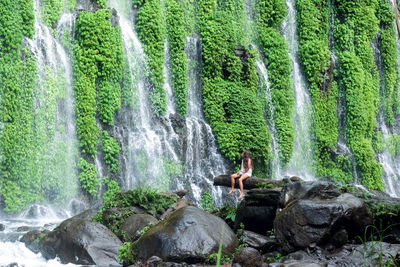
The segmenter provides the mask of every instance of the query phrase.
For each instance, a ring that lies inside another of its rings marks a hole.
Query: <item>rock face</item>
[[[355,235],[362,234],[366,226],[371,223],[371,218],[367,207],[363,200],[347,193],[341,194],[334,185],[324,182],[299,182],[287,186],[282,192],[281,199],[281,203],[286,205],[283,210],[279,212],[274,221],[274,228],[276,237],[286,250],[292,250],[296,248],[305,248],[314,243],[319,244],[324,241],[332,239],[337,244],[342,244],[348,238],[347,233]]]
[[[77,217],[73,217],[64,221],[56,228],[52,231],[45,234],[39,240],[37,247],[35,246],[34,250],[40,251],[46,259],[52,259],[58,256],[62,263],[87,264],[94,264],[102,266],[121,266],[117,260],[118,250],[122,243],[112,232],[103,225],[86,219],[81,219],[79,214]],[[36,236],[40,233],[28,233],[24,238],[31,241]]]
[[[236,236],[226,223],[221,219],[202,210],[195,207],[189,206],[177,210],[165,219],[154,226],[139,239],[134,245],[133,252],[136,258],[146,260],[152,256],[157,256],[167,261],[184,262],[193,262],[202,261],[206,255],[217,252],[221,240],[222,243],[222,250],[224,254],[233,253],[238,243]],[[220,238],[223,230],[223,238]]]
[[[240,226],[240,222],[244,224],[246,230],[253,231],[260,234],[266,234],[267,231],[272,229],[274,220],[278,206],[280,195],[280,191],[271,189],[251,189],[248,193],[244,201],[241,202],[238,208],[235,221],[235,229],[238,229]]]
[[[144,228],[150,224],[155,225],[158,221],[158,220],[152,216],[147,214],[134,214],[127,219],[122,227],[122,231],[124,231],[126,238],[126,240],[130,242],[134,241],[140,237],[141,236],[141,232]]]

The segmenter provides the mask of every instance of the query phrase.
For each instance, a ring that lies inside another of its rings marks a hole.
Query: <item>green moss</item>
[[[339,0],[337,4],[336,14],[337,20],[341,19],[341,24],[336,23],[335,36],[336,41],[335,45],[336,53],[339,59],[340,64],[339,69],[340,85],[345,94],[346,114],[346,140],[354,156],[357,168],[361,178],[361,183],[367,187],[372,189],[383,190],[384,185],[382,179],[382,166],[376,161],[376,157],[372,145],[372,137],[374,129],[376,126],[376,115],[378,110],[379,88],[379,77],[374,60],[373,52],[370,46],[372,40],[379,29],[378,24],[379,22],[375,15],[377,8],[377,1],[373,0],[369,1],[359,1]]]
[[[102,142],[102,150],[104,154],[104,159],[106,163],[107,164],[108,164],[112,173],[116,173],[119,172],[119,164],[118,159],[120,154],[121,148],[116,140],[112,137],[105,131],[103,131]]]
[[[235,15],[242,12],[239,8],[243,8],[243,1],[237,1],[237,5],[234,5],[235,1],[231,1],[223,6],[218,6],[218,11],[213,10],[217,7],[215,1],[204,0],[199,2],[198,6],[201,29],[203,64],[202,68],[203,72],[202,80],[203,86],[204,112],[207,119],[210,123],[218,142],[219,147],[222,153],[231,160],[239,160],[242,150],[247,149],[252,152],[254,161],[259,170],[266,171],[266,166],[269,159],[270,138],[263,115],[262,101],[257,97],[257,89],[258,79],[255,64],[256,57],[255,53],[243,48],[240,44],[243,38],[243,20],[237,19]],[[235,49],[241,49],[244,53],[248,53],[246,68],[240,58],[235,55]]]
[[[0,193],[5,204],[4,211],[9,212],[16,212],[26,208],[31,202],[43,200],[44,195],[41,185],[41,177],[35,174],[35,158],[37,149],[35,145],[34,122],[34,97],[35,79],[37,71],[35,59],[28,49],[21,49],[22,35],[32,37],[34,30],[33,2],[23,0],[12,0],[10,1],[0,1],[0,91],[1,99],[0,122],[1,127],[0,136],[0,168],[1,172],[0,183]]]
[[[172,86],[177,104],[178,114],[185,116],[187,111],[187,98],[188,94],[187,81],[187,62],[185,50],[186,44],[184,22],[184,12],[178,0],[167,0],[167,16],[166,23],[167,21],[168,44],[170,56],[169,61],[171,68],[171,78]]]
[[[96,196],[100,184],[99,180],[97,176],[97,170],[95,165],[86,161],[85,159],[81,158],[79,160],[78,166],[80,171],[79,178],[81,183],[81,187],[88,192],[91,196]]]
[[[260,43],[263,49],[263,53],[265,58],[265,62],[268,72],[268,76],[272,94],[272,100],[274,107],[273,119],[274,119],[277,136],[277,140],[279,145],[279,156],[280,160],[284,165],[289,162],[293,152],[294,146],[294,128],[293,124],[294,102],[294,97],[291,78],[291,61],[288,54],[288,48],[284,38],[276,29],[283,21],[287,14],[285,3],[283,0],[258,0],[258,18],[257,20]]]
[[[382,61],[384,78],[381,82],[381,101],[384,117],[386,122],[390,127],[394,121],[394,103],[399,101],[395,99],[398,97],[394,92],[397,78],[397,68],[396,64],[397,54],[396,39],[395,41],[394,16],[389,1],[383,0],[378,0],[378,7],[376,11],[377,16],[380,22],[379,39],[379,43],[380,53]]]
[[[328,37],[329,27],[329,3],[325,1],[300,0],[296,1],[298,34],[299,38],[299,54],[307,80],[309,83],[308,89],[310,93],[312,104],[312,130],[313,134],[316,168],[315,168],[317,176],[330,176],[339,181],[344,182],[352,182],[352,173],[349,167],[349,159],[343,156],[333,156],[332,151],[336,150],[336,145],[338,137],[338,120],[337,116],[338,86],[334,78],[333,65],[330,54]]]
[[[94,155],[96,151],[96,147],[100,133],[96,121],[96,110],[98,110],[100,120],[107,124],[112,125],[115,112],[119,111],[121,103],[121,89],[120,84],[122,79],[123,61],[122,43],[120,29],[112,27],[110,22],[111,14],[110,10],[105,9],[101,9],[93,13],[85,11],[81,12],[76,22],[76,44],[75,51],[74,70],[77,124],[78,135],[82,152],[90,155]]]
[[[42,12],[43,20],[45,24],[46,25],[50,27],[56,27],[56,25],[64,9],[64,2],[67,0],[45,0],[40,4],[43,5]]]
[[[138,34],[143,46],[148,59],[149,73],[150,80],[152,84],[150,98],[155,114],[162,115],[166,113],[166,93],[163,87],[164,81],[163,71],[164,57],[164,32],[163,17],[162,17],[160,0],[147,0],[140,8],[138,12],[137,25]]]

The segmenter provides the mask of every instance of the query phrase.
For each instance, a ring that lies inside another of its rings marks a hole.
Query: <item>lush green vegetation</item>
[[[145,1],[138,1],[137,5],[141,6],[138,12],[137,24],[138,34],[143,46],[148,59],[149,73],[150,80],[153,88],[151,90],[150,98],[155,114],[162,115],[166,113],[166,93],[164,87],[163,65],[164,63],[164,39],[165,31],[164,27],[160,0],[147,0]]]
[[[398,103],[398,95],[395,91],[398,77],[397,76],[397,49],[396,45],[394,23],[393,25],[394,17],[389,1],[383,0],[378,0],[377,17],[380,21],[379,40],[380,55],[381,55],[384,78],[381,82],[381,103],[386,123],[390,126],[393,124],[394,118],[393,112],[395,103]]]
[[[337,83],[334,78],[334,68],[330,53],[328,36],[329,32],[329,3],[326,1],[318,1],[300,0],[295,2],[298,13],[297,19],[299,42],[299,54],[309,86],[308,87],[312,102],[312,124],[316,165],[315,171],[318,176],[330,176],[339,181],[344,182],[352,182],[352,176],[351,165],[348,158],[343,155],[336,155],[331,152],[336,150],[336,145],[338,137],[338,120],[337,113],[338,91]]]
[[[361,177],[361,183],[369,188],[383,190],[382,171],[382,166],[376,161],[376,157],[372,145],[372,137],[374,129],[376,126],[376,117],[379,101],[379,75],[374,60],[373,52],[370,46],[372,40],[378,31],[378,26],[379,22],[375,14],[377,9],[377,0],[361,1],[340,0],[336,2],[336,8],[335,51],[339,61],[339,70],[340,86],[345,93],[346,115],[346,140],[354,156],[358,171]]]
[[[186,43],[184,21],[184,11],[178,0],[167,0],[167,16],[166,23],[167,21],[168,45],[170,56],[169,61],[171,68],[171,81],[177,103],[178,114],[185,116],[187,111],[187,97],[188,93],[187,84],[187,62],[185,50]]]
[[[112,125],[115,112],[119,111],[121,104],[121,90],[120,83],[122,79],[123,62],[121,37],[119,28],[112,27],[110,22],[111,14],[110,10],[106,9],[100,9],[94,13],[85,11],[81,12],[76,22],[76,42],[74,66],[77,129],[82,153],[86,153],[92,156],[96,153],[96,148],[100,134],[96,121],[96,111],[98,110],[100,120],[105,123]]]
[[[250,150],[253,154],[253,158],[256,165],[256,171],[266,171],[265,167],[269,161],[270,138],[263,115],[262,101],[257,97],[257,90],[258,79],[255,67],[256,52],[245,48],[240,45],[243,37],[243,22],[239,14],[243,14],[243,1],[238,0],[226,1],[217,8],[216,1],[208,0],[199,1],[198,11],[200,30],[202,40],[203,72],[202,78],[203,86],[204,111],[207,119],[210,123],[218,142],[219,148],[225,156],[232,160],[239,160],[244,149]],[[242,58],[235,55],[235,50],[242,53]]]
[[[119,163],[118,159],[120,154],[121,148],[116,140],[112,137],[105,131],[103,131],[102,142],[102,150],[104,154],[104,158],[106,163],[110,166],[110,172],[115,173],[119,172]]]
[[[40,187],[40,177],[31,173],[34,168],[36,149],[34,142],[33,90],[35,85],[36,63],[31,53],[26,49],[22,49],[22,35],[32,37],[34,31],[33,24],[33,5],[32,1],[19,0],[5,1],[1,0],[0,5],[0,90],[1,99],[0,122],[1,126],[0,139],[0,168],[1,172],[0,183],[0,193],[5,205],[5,212],[16,212],[26,207],[30,202],[41,200],[43,196],[43,191]]]
[[[80,158],[78,163],[79,171],[80,169],[79,179],[81,183],[81,187],[89,193],[90,195],[95,196],[97,195],[98,189],[100,184],[97,171],[96,166],[92,163],[87,162],[84,158]]]
[[[294,129],[293,122],[294,100],[291,77],[291,73],[292,69],[287,46],[285,39],[277,30],[287,15],[286,5],[284,0],[270,1],[272,0],[258,0],[258,17],[257,21],[260,43],[263,48],[263,53],[265,58],[265,62],[268,72],[268,76],[271,88],[272,96],[272,100],[274,107],[273,117],[277,134],[277,139],[279,146],[279,156],[280,160],[284,165],[288,163],[292,155],[294,147]]]

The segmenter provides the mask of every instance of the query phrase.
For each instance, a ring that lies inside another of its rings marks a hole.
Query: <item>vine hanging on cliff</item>
[[[162,115],[166,113],[166,93],[163,86],[164,84],[163,68],[164,62],[164,28],[160,0],[147,0],[145,1],[137,1],[137,5],[141,7],[138,12],[137,23],[138,34],[144,48],[144,50],[148,59],[149,73],[150,80],[153,88],[151,89],[150,98],[155,114]]]
[[[288,163],[292,155],[294,147],[294,128],[293,124],[294,102],[294,97],[291,79],[291,61],[289,57],[287,44],[283,36],[278,33],[277,29],[281,24],[286,16],[287,12],[284,0],[273,1],[269,0],[258,0],[258,14],[257,23],[260,43],[263,49],[263,54],[265,58],[265,62],[268,72],[268,76],[272,94],[272,100],[274,107],[273,117],[277,134],[277,139],[279,146],[279,158],[284,165]]]
[[[262,105],[257,96],[257,74],[255,66],[256,53],[248,50],[240,45],[243,38],[243,25],[234,14],[243,13],[243,0],[233,0],[221,6],[216,6],[216,1],[210,0],[203,0],[198,3],[200,32],[202,40],[203,72],[202,80],[203,86],[204,112],[216,136],[221,152],[231,160],[239,160],[242,150],[247,149],[253,153],[256,170],[260,172],[266,172],[266,168],[269,158],[270,137],[264,119]]]

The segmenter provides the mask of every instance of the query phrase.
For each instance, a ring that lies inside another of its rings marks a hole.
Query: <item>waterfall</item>
[[[41,178],[45,186],[49,187],[45,197],[51,201],[63,201],[76,195],[78,187],[77,172],[77,143],[74,108],[72,69],[72,64],[66,48],[62,43],[61,39],[72,34],[74,17],[72,13],[64,13],[59,21],[57,28],[60,34],[57,39],[52,34],[50,28],[44,25],[41,19],[41,8],[39,0],[34,0],[35,18],[35,34],[33,40],[25,38],[25,42],[36,58],[38,74],[34,95],[35,138],[38,146],[36,165],[38,169],[37,173]]]
[[[292,77],[295,97],[295,114],[294,118],[295,134],[295,143],[293,155],[287,167],[283,171],[283,175],[296,175],[306,180],[313,180],[314,178],[312,168],[314,158],[313,153],[311,139],[311,122],[312,118],[311,101],[299,62],[298,51],[296,20],[295,0],[286,0],[288,15],[282,26],[284,36],[289,46],[289,54],[292,61],[293,67]]]
[[[383,170],[383,180],[385,184],[385,190],[390,196],[395,197],[400,197],[400,186],[398,183],[400,176],[400,160],[399,156],[392,155],[389,148],[393,146],[391,138],[392,134],[400,134],[400,128],[398,124],[396,118],[394,124],[393,129],[390,129],[385,122],[382,109],[377,116],[377,127],[379,131],[383,134],[383,151],[377,153],[377,157],[378,161],[382,164]],[[377,40],[373,40],[372,47],[374,51],[377,63],[379,69],[380,79],[384,79],[380,54],[380,51],[376,43]],[[397,50],[397,68],[400,68],[400,56],[399,58],[400,45],[398,32],[398,28],[396,26],[396,22],[394,22]],[[392,0],[391,2],[392,8],[396,8],[396,6]],[[394,93],[399,93],[400,87],[396,88]]]
[[[163,190],[189,189],[189,199],[199,202],[202,194],[206,191],[210,191],[215,199],[221,200],[221,190],[212,186],[213,177],[226,172],[225,168],[227,164],[217,149],[217,144],[210,127],[205,121],[202,113],[200,72],[201,52],[200,41],[198,37],[188,37],[186,50],[188,58],[188,85],[189,89],[188,114],[186,118],[176,114],[176,106],[170,81],[168,43],[165,42],[163,71],[164,75],[164,87],[167,97],[167,114],[160,118],[153,116],[149,99],[146,61],[147,59],[141,44],[137,37],[133,20],[134,12],[132,8],[127,9],[129,0],[125,1],[109,1],[109,5],[118,12],[126,60],[128,64],[132,82],[134,105],[130,108],[124,108],[118,116],[114,132],[122,144],[122,168],[121,172],[123,188],[128,189],[143,185],[151,185]]]
[[[271,173],[272,179],[280,179],[282,175],[281,174],[280,160],[278,155],[278,143],[276,139],[276,131],[275,122],[273,118],[274,114],[274,108],[272,100],[272,94],[270,86],[268,80],[267,70],[265,64],[260,60],[256,62],[256,66],[261,80],[261,85],[265,91],[265,98],[267,103],[266,112],[269,113],[269,128],[271,136],[272,141],[271,152],[272,156]]]
[[[45,198],[51,202],[65,203],[61,206],[53,207],[49,204],[34,204],[18,215],[1,214],[0,224],[5,225],[5,230],[0,233],[0,267],[14,262],[21,266],[77,266],[72,264],[64,265],[55,260],[46,261],[41,254],[35,254],[17,240],[29,230],[35,229],[40,230],[50,230],[54,228],[63,220],[87,208],[85,203],[80,200],[72,198],[76,195],[78,189],[77,168],[77,141],[74,110],[72,63],[69,54],[71,45],[75,16],[70,13],[63,13],[57,26],[57,37],[53,36],[50,28],[44,25],[41,16],[41,8],[39,0],[34,0],[35,18],[35,34],[33,39],[24,38],[24,45],[29,48],[36,59],[37,67],[37,74],[36,85],[34,89],[34,104],[35,140],[38,144],[36,164],[38,169],[36,175],[39,175],[44,186],[48,185]]]
[[[216,201],[218,206],[222,206],[222,188],[212,186],[213,181],[213,177],[227,173],[227,162],[220,154],[217,148],[217,144],[212,132],[210,125],[205,121],[202,109],[201,82],[200,74],[201,66],[201,50],[200,39],[196,34],[186,39],[186,49],[188,69],[188,112],[185,125],[186,131],[186,139],[184,152],[185,170],[185,182],[190,184],[191,190],[195,199],[199,199],[202,192],[209,190]],[[223,189],[225,194],[228,191]]]

